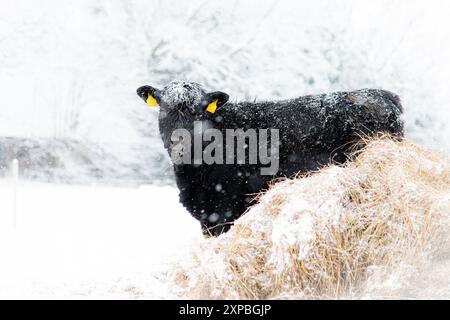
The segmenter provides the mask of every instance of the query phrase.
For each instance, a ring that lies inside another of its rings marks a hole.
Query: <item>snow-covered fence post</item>
[[[13,227],[16,227],[17,223],[17,190],[18,186],[19,168],[19,161],[15,158],[12,162],[12,176],[13,182],[12,180],[13,188]]]

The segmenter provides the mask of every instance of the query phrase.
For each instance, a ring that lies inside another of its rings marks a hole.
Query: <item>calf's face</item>
[[[181,81],[174,81],[166,85],[162,90],[149,86],[143,86],[137,89],[137,93],[139,97],[144,100],[149,107],[159,107],[159,131],[165,147],[171,153],[172,144],[171,139],[172,133],[178,129],[193,130],[194,121],[200,121],[208,119],[210,115],[215,113],[217,109],[228,101],[228,95],[219,91],[208,93],[197,83]]]
[[[229,96],[225,93],[219,91],[208,93],[197,83],[181,81],[174,81],[166,85],[162,90],[149,86],[143,86],[137,89],[137,93],[139,97],[144,100],[149,107],[159,107],[159,129],[164,145],[170,153],[171,139],[172,132],[177,129],[182,129],[192,130],[194,121],[201,121],[206,119],[228,101]]]

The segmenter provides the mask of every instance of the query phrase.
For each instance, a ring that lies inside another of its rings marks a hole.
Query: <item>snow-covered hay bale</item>
[[[344,167],[331,166],[309,176],[280,182],[261,195],[258,203],[236,222],[230,232],[219,237],[205,240],[190,255],[174,267],[170,274],[180,297],[195,298],[238,298],[242,299],[358,297],[376,268],[388,276],[390,269],[401,263],[425,258],[433,253],[435,248],[442,247],[450,230],[448,220],[450,212],[450,169],[449,160],[406,141],[396,142],[385,137],[371,142]]]

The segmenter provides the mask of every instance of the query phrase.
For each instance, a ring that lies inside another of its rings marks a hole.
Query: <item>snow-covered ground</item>
[[[137,189],[86,187],[20,183],[17,196],[17,226],[13,229],[13,193],[10,181],[2,180],[0,186],[0,298],[165,298],[170,297],[163,280],[156,278],[160,270],[164,271],[163,264],[181,253],[194,242],[202,238],[199,224],[184,209],[178,202],[177,189],[170,187],[145,186]]]
[[[22,174],[40,181],[111,184],[118,187],[41,184],[21,181],[18,191],[17,227],[13,228],[11,180],[0,180],[0,297],[77,298],[166,298],[170,296],[164,281],[156,277],[169,257],[186,254],[186,248],[203,240],[198,223],[178,203],[177,190],[173,187],[148,186],[135,189],[124,186],[144,184],[173,185],[172,169],[160,138],[157,123],[158,110],[149,110],[135,94],[136,87],[146,84],[162,87],[170,80],[179,79],[199,82],[211,91],[220,90],[228,93],[233,101],[244,99],[281,99],[310,94],[368,87],[389,89],[400,95],[404,104],[407,136],[418,144],[446,152],[450,151],[450,109],[448,105],[450,98],[450,30],[449,26],[450,2],[446,0],[385,0],[369,1],[347,0],[285,1],[267,0],[229,1],[130,0],[126,1],[84,0],[1,0],[0,8],[0,141],[12,140],[10,148],[0,143],[0,173],[8,172],[11,160],[19,153],[28,163],[28,169],[21,164]],[[55,165],[46,159],[57,160],[60,173],[54,179]],[[441,272],[449,272],[446,264]]]

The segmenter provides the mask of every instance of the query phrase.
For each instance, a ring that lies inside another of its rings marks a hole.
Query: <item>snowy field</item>
[[[169,298],[164,282],[156,278],[159,271],[163,271],[163,263],[180,254],[191,242],[201,240],[200,226],[177,202],[177,190],[171,187],[157,187],[147,186],[137,189],[61,186],[25,183],[18,186],[17,227],[13,228],[12,190],[10,182],[5,180],[0,182],[0,274],[0,298],[69,298],[73,299],[106,298]]]
[[[178,189],[168,186],[143,186],[139,188],[125,188],[97,186],[73,186],[19,181],[16,196],[16,215],[14,215],[14,191],[12,179],[2,179],[0,186],[0,299],[157,299],[179,298],[180,289],[174,286],[174,279],[166,272],[173,272],[179,266],[193,274],[204,269],[221,277],[226,277],[218,256],[214,257],[212,243],[205,243],[199,225],[178,202]],[[374,267],[374,274],[361,292],[348,298],[365,299],[448,299],[450,295],[450,260],[448,255],[450,242],[441,242],[433,259],[410,264],[400,264],[391,270],[387,278],[383,267]],[[192,259],[193,252],[203,252],[205,245],[204,264],[198,269]],[[287,226],[285,230],[276,229],[282,234],[297,233]],[[300,200],[300,208],[305,203]]]
[[[407,138],[422,146],[448,154],[450,150],[450,92],[448,88],[450,81],[450,0],[330,0],[304,1],[250,0],[243,1],[115,0],[1,0],[0,8],[0,298],[172,298],[172,293],[163,276],[171,259],[180,259],[204,240],[199,225],[179,203],[170,162],[160,138],[157,121],[158,111],[146,108],[134,91],[141,85],[160,87],[175,79],[199,82],[208,90],[228,92],[232,101],[249,100],[284,99],[303,95],[364,88],[381,88],[396,92],[402,99]],[[450,268],[449,258],[430,266],[430,271],[416,278],[411,294],[402,290],[398,297],[450,297],[450,283],[445,280]],[[13,227],[14,199],[9,167],[13,158],[19,158],[21,174],[17,195],[17,226]],[[392,275],[391,289],[399,286],[403,277],[414,278],[406,269]],[[365,298],[384,297],[382,288],[375,296],[369,289]]]

